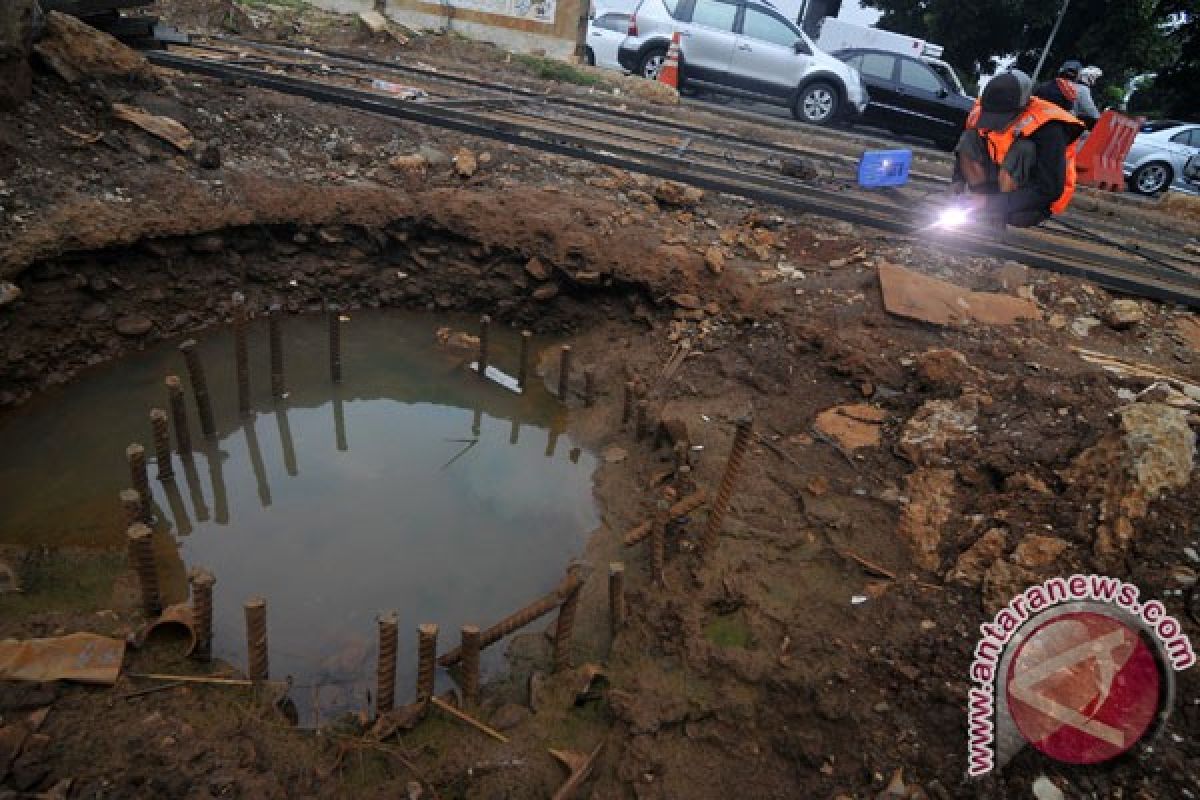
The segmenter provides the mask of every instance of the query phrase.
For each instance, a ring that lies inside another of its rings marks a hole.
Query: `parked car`
[[[867,87],[870,103],[860,119],[863,123],[888,129],[897,133],[909,134],[931,139],[944,149],[953,149],[961,135],[974,102],[921,59],[878,49],[846,49],[835,52],[835,56],[857,69]]]
[[[656,80],[674,32],[681,33],[680,87],[698,88],[788,107],[798,120],[824,125],[856,116],[867,106],[866,90],[856,71],[818,48],[808,37],[765,0],[641,0],[630,20],[627,36],[617,52],[621,65],[635,74]]]
[[[627,34],[631,14],[627,12],[602,11],[594,12],[589,20],[587,35],[586,60],[589,65],[613,69],[622,69],[617,57],[617,51]]]
[[[1192,193],[1200,193],[1200,183],[1186,179],[1184,168],[1189,159],[1200,153],[1200,125],[1169,120],[1161,120],[1144,123],[1124,161],[1124,170],[1130,190],[1140,194],[1153,195],[1171,189]]]

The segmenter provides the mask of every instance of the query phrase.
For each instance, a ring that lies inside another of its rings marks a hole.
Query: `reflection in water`
[[[268,599],[271,673],[318,689],[323,714],[359,707],[374,677],[375,616],[383,610],[399,610],[402,641],[414,640],[418,623],[435,622],[451,640],[463,624],[488,625],[551,588],[597,522],[590,490],[595,458],[558,438],[565,435],[565,411],[538,383],[519,395],[467,371],[471,355],[434,348],[433,332],[447,317],[357,313],[343,327],[343,385],[331,385],[325,358],[289,358],[289,397],[272,402],[266,380],[253,381],[252,413],[239,417],[231,331],[215,331],[197,345],[207,367],[218,435],[180,462],[182,477],[155,488],[155,501],[168,511],[158,529],[160,573],[169,594],[183,596],[185,567],[204,566],[216,574],[214,654],[242,667],[245,663],[242,602],[259,593]],[[122,547],[121,510],[113,500],[123,479],[123,446],[143,433],[145,410],[157,401],[164,375],[180,367],[178,352],[169,343],[126,362],[98,371],[0,420],[0,542]],[[322,317],[284,319],[285,348],[291,353],[325,353],[327,328]],[[519,340],[496,325],[490,345],[490,362],[514,370]],[[265,323],[250,329],[250,370],[264,376],[268,364]],[[411,697],[416,660],[410,649],[400,660],[398,701]],[[294,696],[304,718],[312,719],[312,691]],[[503,646],[485,651],[485,670],[499,667]],[[46,441],[72,441],[69,458]],[[275,424],[256,425],[261,414],[275,414]],[[453,320],[450,324],[470,330],[475,320]]]

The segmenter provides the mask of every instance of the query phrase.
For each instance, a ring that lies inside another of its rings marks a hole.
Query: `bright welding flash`
[[[941,211],[935,223],[936,227],[947,228],[956,228],[965,224],[968,220],[969,213],[967,209],[959,207],[953,207]]]

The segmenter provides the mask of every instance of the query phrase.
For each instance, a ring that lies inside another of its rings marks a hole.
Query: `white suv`
[[[867,91],[857,70],[817,48],[814,43],[767,0],[641,0],[629,22],[628,34],[618,50],[618,60],[625,69],[649,79],[656,79],[675,31],[681,34],[680,83],[688,85],[789,107],[798,120],[824,125],[861,115],[868,103]]]

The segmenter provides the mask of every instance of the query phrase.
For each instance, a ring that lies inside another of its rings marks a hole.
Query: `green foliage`
[[[1072,0],[1039,78],[1050,78],[1064,60],[1075,59],[1104,69],[1103,85],[1122,86],[1132,75],[1163,70],[1176,63],[1187,40],[1194,43],[1200,8],[1200,0]],[[1015,54],[1019,68],[1032,73],[1062,5],[1059,0],[862,0],[863,4],[884,12],[878,27],[920,37],[944,45],[946,60],[977,75],[993,70],[997,59]],[[1192,80],[1193,104],[1196,82]]]
[[[545,80],[567,83],[584,86],[596,86],[605,85],[605,81],[600,78],[580,70],[568,63],[547,58],[521,54],[513,54],[513,62],[526,68],[536,77]]]

